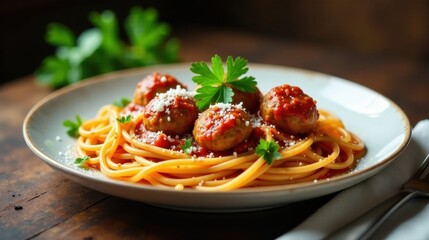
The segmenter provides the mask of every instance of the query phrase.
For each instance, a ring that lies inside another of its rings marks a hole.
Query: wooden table
[[[50,168],[31,152],[24,142],[22,135],[22,125],[24,117],[33,105],[52,91],[36,85],[33,76],[27,76],[0,87],[1,118],[0,124],[0,239],[143,239],[272,239],[286,232],[301,222],[334,195],[330,195],[287,205],[279,208],[243,213],[199,213],[170,210],[111,196],[97,192],[72,182]],[[180,31],[178,36],[182,43],[182,61],[207,60],[216,53],[222,56],[243,56],[251,62],[283,65],[313,70],[338,76],[362,84],[379,92],[397,103],[408,116],[413,127],[420,119],[429,118],[429,64],[415,61],[390,57],[359,54],[312,44],[290,42],[284,40],[225,30],[199,30],[192,29]]]

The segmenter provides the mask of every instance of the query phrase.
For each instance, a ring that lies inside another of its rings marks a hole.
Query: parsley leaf
[[[83,168],[87,168],[85,164],[86,161],[90,159],[90,157],[89,156],[85,156],[81,158],[76,158],[74,163],[78,165],[79,167]]]
[[[187,139],[182,146],[179,147],[184,151],[182,152],[184,152],[188,154],[192,153],[191,152],[192,143],[192,139]]]
[[[151,8],[144,9],[138,6],[130,9],[129,15],[123,20],[124,31],[121,31],[119,21],[114,12],[109,10],[98,12],[93,12],[88,15],[88,19],[94,27],[84,30],[78,36],[68,27],[58,23],[48,23],[45,39],[47,43],[56,47],[55,53],[46,57],[35,71],[36,79],[38,83],[54,88],[59,88],[93,76],[117,70],[163,63],[179,62],[179,55],[180,45],[178,40],[170,37],[171,31],[169,24],[159,21],[157,9]]]
[[[279,145],[273,141],[267,141],[263,139],[260,139],[260,141],[257,147],[256,148],[256,152],[259,156],[263,157],[265,161],[269,164],[270,164],[274,161],[273,160],[280,158],[281,154],[277,151],[279,150]]]
[[[75,43],[76,39],[72,31],[68,27],[61,24],[56,23],[52,23],[47,26],[47,32],[45,38],[46,41],[51,44],[55,46],[73,46]]]
[[[127,123],[131,121],[131,115],[126,115],[128,116],[122,116],[121,118],[117,118],[117,122],[118,121],[121,123]]]
[[[193,81],[201,86],[196,91],[195,99],[199,110],[205,110],[210,104],[219,102],[226,103],[230,103],[234,94],[233,89],[234,88],[244,92],[252,92],[256,91],[256,82],[255,78],[251,76],[247,76],[240,79],[241,76],[247,73],[248,69],[246,66],[247,64],[247,60],[240,57],[233,58],[232,56],[228,56],[226,62],[226,73],[225,71],[221,57],[216,55],[211,58],[211,70],[206,62],[195,62],[191,64],[190,70],[197,75],[192,78]]]
[[[76,115],[76,122],[75,122],[71,120],[65,120],[63,123],[63,127],[64,125],[67,129],[68,127],[67,133],[70,137],[74,137],[75,138],[79,137],[79,128],[82,124],[83,121],[79,115]]]
[[[113,101],[113,105],[117,106],[118,107],[123,108],[127,106],[131,101],[130,99],[126,98],[121,98],[120,101],[114,102]]]

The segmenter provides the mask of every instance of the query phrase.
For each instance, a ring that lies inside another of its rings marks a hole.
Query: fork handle
[[[369,238],[387,219],[389,217],[409,200],[418,194],[414,191],[407,192],[409,191],[403,191],[393,197],[398,199],[396,201],[391,204],[395,204],[391,207],[375,220],[375,222],[358,238],[361,240],[365,240]]]
[[[417,195],[417,192],[402,191],[398,193],[387,199],[372,209],[371,209],[344,227],[327,237],[326,239],[353,239],[366,240],[382,225],[385,220],[410,199]]]

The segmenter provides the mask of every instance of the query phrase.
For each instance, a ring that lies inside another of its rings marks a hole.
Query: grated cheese
[[[177,96],[182,97],[186,99],[189,98],[193,98],[195,94],[195,92],[190,92],[183,88],[182,89],[180,85],[177,85],[176,88],[173,88],[164,93],[157,93],[156,96],[158,100],[154,105],[152,109],[153,111],[158,112],[164,112],[164,111],[168,114],[170,113],[168,107],[174,104],[175,100]]]

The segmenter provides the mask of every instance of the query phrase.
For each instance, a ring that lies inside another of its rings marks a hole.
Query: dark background
[[[119,0],[90,1],[76,0],[15,0],[0,2],[1,30],[1,84],[33,73],[45,56],[53,54],[55,48],[47,44],[44,39],[47,24],[51,22],[61,23],[72,28],[76,35],[92,26],[88,19],[88,15],[91,11],[114,10],[121,23],[132,6],[154,7],[159,11],[161,20],[169,23],[173,30],[172,34],[197,27],[206,27],[214,30],[222,28],[237,31],[254,33],[285,40],[327,45],[333,48],[359,52],[365,54],[389,55],[393,57],[409,59],[429,63],[429,1],[421,0],[398,1],[390,0],[332,0],[316,1],[308,0],[294,1],[268,0],[230,1],[226,0],[210,1],[169,1],[161,0],[155,1]]]

